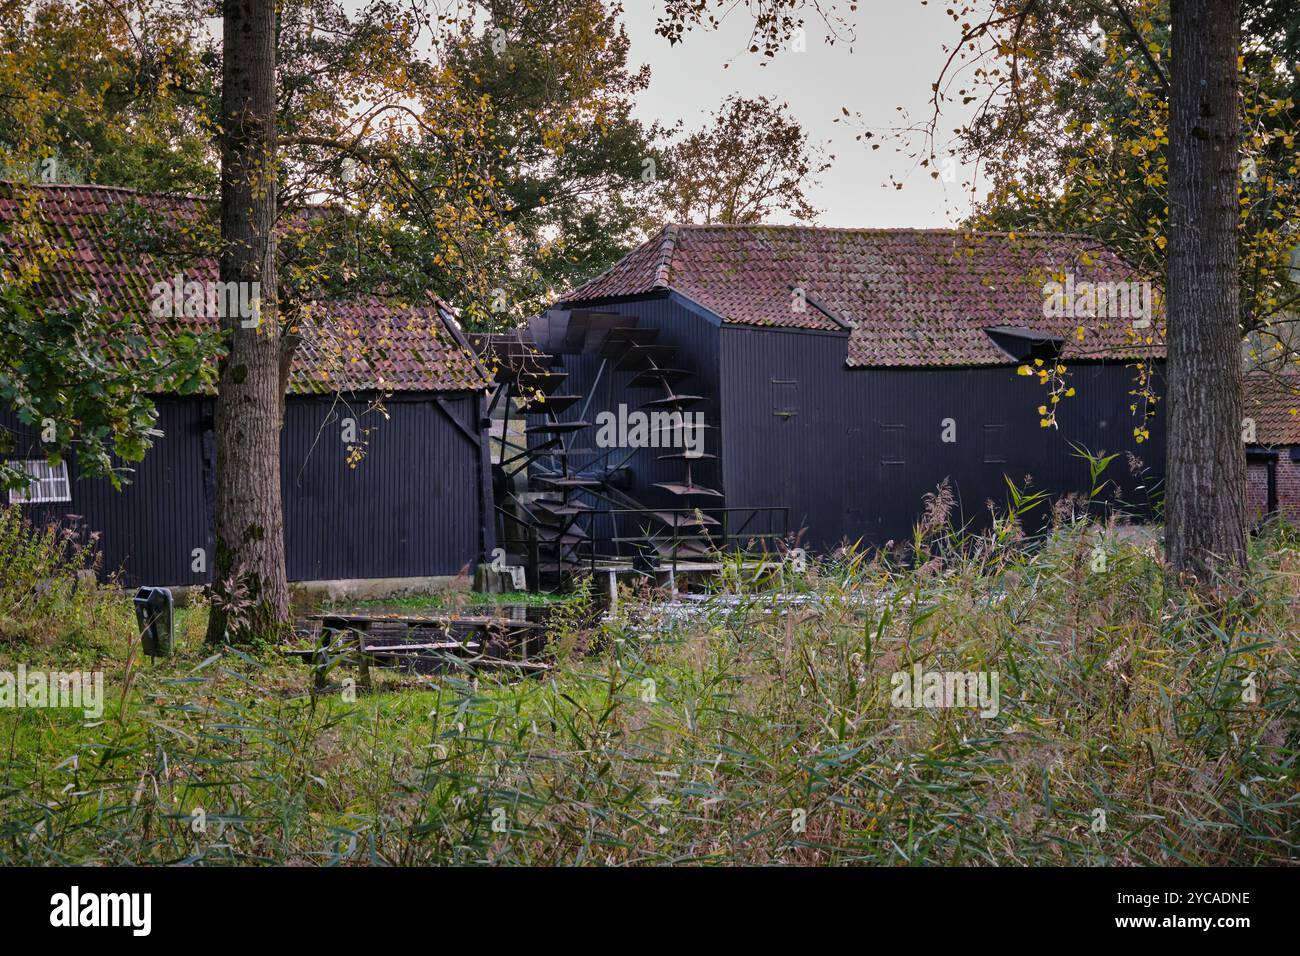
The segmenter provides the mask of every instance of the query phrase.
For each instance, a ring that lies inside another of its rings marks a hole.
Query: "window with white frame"
[[[29,485],[25,488],[10,489],[9,496],[9,504],[27,504],[71,501],[70,485],[67,470],[66,461],[51,465],[46,460],[7,461],[8,466],[19,472],[25,472],[29,477]]]

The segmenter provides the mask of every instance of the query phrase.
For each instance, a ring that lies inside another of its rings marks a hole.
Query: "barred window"
[[[7,461],[8,466],[29,476],[29,483],[26,489],[12,489],[9,493],[9,504],[17,504],[60,502],[71,501],[70,483],[68,476],[66,462],[61,461],[53,466],[44,460]]]

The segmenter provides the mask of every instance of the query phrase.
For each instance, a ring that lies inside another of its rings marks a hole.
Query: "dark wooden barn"
[[[492,546],[491,502],[487,496],[487,447],[482,435],[485,375],[445,305],[435,300],[416,305],[373,297],[345,302],[317,303],[299,327],[303,337],[290,376],[281,445],[287,568],[291,582],[387,581],[428,587],[430,580],[470,573]],[[212,562],[214,469],[213,394],[156,396],[161,434],[124,489],[116,492],[105,480],[81,476],[75,449],[58,468],[45,465],[38,427],[23,427],[9,410],[0,410],[0,425],[7,437],[6,458],[28,469],[35,479],[29,490],[8,496],[35,523],[58,521],[98,540],[104,574],[118,574],[124,584],[191,585],[208,582]],[[175,334],[182,321],[158,320],[150,313],[149,291],[156,281],[172,281],[175,266],[124,245],[122,224],[145,212],[153,223],[182,220],[201,199],[147,195],[109,187],[38,186],[35,226],[41,244],[58,252],[41,289],[50,308],[76,293],[94,292],[108,308],[137,313],[159,340]],[[32,221],[22,230],[4,229],[4,255],[11,265],[32,249]],[[184,281],[216,279],[216,263],[207,259],[183,264]],[[0,229],[17,221],[21,196],[0,194]],[[188,317],[190,327],[217,321]]]
[[[1163,424],[1142,392],[1158,394],[1163,358],[1158,307],[1151,308],[1150,288],[1111,252],[1082,237],[990,235],[943,230],[857,230],[775,226],[668,226],[609,271],[577,289],[518,336],[492,343],[507,386],[538,399],[527,406],[528,485],[498,465],[497,497],[526,524],[539,523],[552,554],[569,546],[574,558],[596,550],[621,552],[652,526],[689,526],[705,537],[737,544],[787,522],[805,547],[822,551],[849,540],[878,546],[907,539],[928,495],[946,480],[954,496],[956,521],[986,526],[990,503],[1005,510],[1008,483],[1060,497],[1089,490],[1089,468],[1071,446],[1120,456],[1108,469],[1107,499],[1144,512],[1164,470]],[[620,409],[700,413],[706,426],[701,456],[598,440],[601,415]]]

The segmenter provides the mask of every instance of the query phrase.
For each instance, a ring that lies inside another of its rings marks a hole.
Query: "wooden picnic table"
[[[385,613],[377,614],[342,612],[319,612],[307,616],[307,620],[354,622],[358,624],[365,624],[389,622],[420,624],[462,623],[474,625],[485,625],[496,624],[509,626],[534,628],[541,627],[540,623],[499,616],[447,614],[405,614]]]
[[[449,655],[456,651],[480,651],[481,644],[470,637],[530,633],[542,629],[541,623],[483,615],[448,615],[328,612],[321,612],[307,616],[308,621],[320,622],[315,649],[292,652],[298,656],[309,657],[316,670],[316,686],[323,689],[330,650],[351,656],[358,668],[358,685],[366,690],[371,687],[369,668],[371,662],[417,657],[441,652]],[[388,643],[370,643],[371,638],[382,639],[374,633],[379,625],[384,631],[399,627],[406,635],[416,630],[417,640],[407,641],[389,634],[383,634]],[[548,669],[544,664],[498,660],[479,655],[478,659],[505,666],[528,670]],[[443,639],[421,641],[419,632],[430,628],[441,630]]]

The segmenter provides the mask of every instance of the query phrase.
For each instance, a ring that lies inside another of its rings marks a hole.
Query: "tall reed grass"
[[[593,628],[581,597],[552,622],[553,671],[541,679],[504,674],[385,675],[373,696],[313,695],[306,671],[283,663],[273,651],[207,653],[194,637],[174,660],[143,666],[130,640],[107,656],[109,710],[98,724],[58,710],[0,712],[0,863],[203,864],[1265,864],[1297,861],[1300,838],[1296,763],[1300,708],[1300,538],[1277,527],[1252,542],[1249,580],[1211,603],[1165,581],[1154,532],[1063,516],[1042,540],[1026,541],[1014,513],[978,537],[948,527],[939,493],[904,562],[847,547],[799,572],[730,569],[730,595],[682,604],[625,593],[620,615]],[[891,676],[919,665],[926,671],[998,672],[1001,702],[995,717],[960,708],[906,709],[892,705]],[[10,643],[0,669],[17,659]]]

